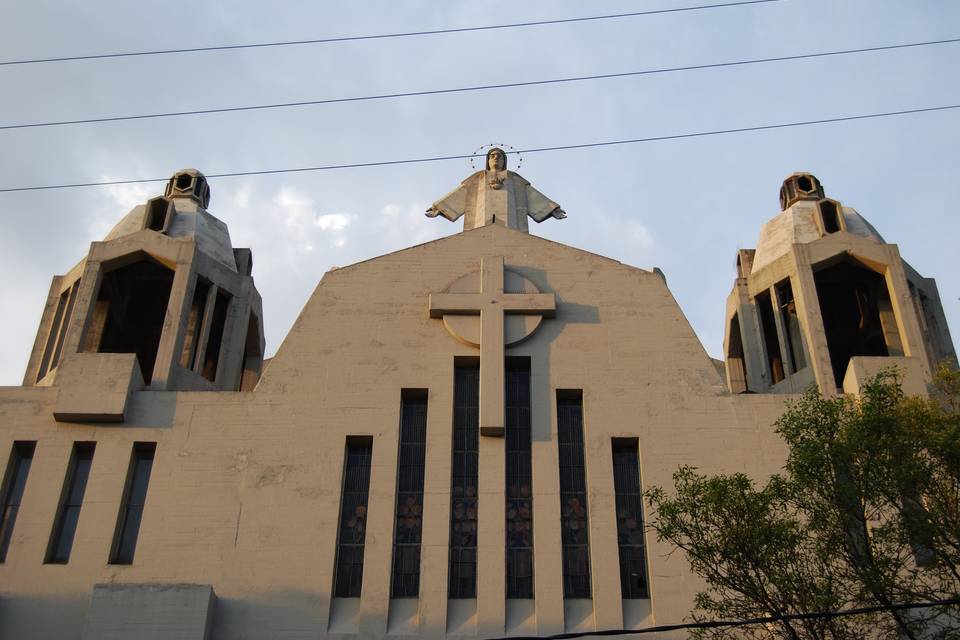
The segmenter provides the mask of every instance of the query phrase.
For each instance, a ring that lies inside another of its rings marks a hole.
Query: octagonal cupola
[[[206,210],[211,195],[204,175],[193,168],[175,172],[163,193],[134,208],[123,217],[102,242],[93,242],[86,257],[69,274],[55,276],[23,384],[65,388],[54,414],[58,421],[123,421],[129,394],[144,388],[154,391],[240,391],[252,389],[259,377],[264,353],[262,303],[253,281],[251,250],[233,247],[227,225]]]
[[[780,192],[780,198],[781,210],[785,210],[797,202],[804,200],[818,201],[826,197],[821,183],[813,174],[805,172],[796,172],[784,180]]]
[[[168,198],[189,198],[205,209],[209,208],[210,196],[210,191],[208,183],[204,175],[196,169],[188,168],[176,172],[168,182],[164,195]]]

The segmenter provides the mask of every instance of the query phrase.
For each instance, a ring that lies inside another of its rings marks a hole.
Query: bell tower
[[[233,248],[226,225],[207,211],[211,191],[203,174],[192,168],[175,172],[162,195],[132,209],[101,242],[93,242],[86,257],[65,275],[54,277],[24,380],[24,386],[60,386],[55,418],[62,421],[123,421],[129,394],[142,389],[154,391],[247,391],[257,383],[263,362],[264,344],[261,299],[252,279],[252,255],[249,249]]]
[[[922,394],[928,380],[941,361],[956,358],[934,280],[922,276],[900,257],[897,245],[887,243],[857,211],[827,196],[821,182],[812,173],[800,172],[786,177],[780,190],[781,212],[763,226],[756,249],[738,251],[737,277],[727,304],[724,348],[728,385],[732,392],[798,393],[815,383],[826,396],[842,391],[856,393],[861,382],[886,366],[899,368],[907,391]]]

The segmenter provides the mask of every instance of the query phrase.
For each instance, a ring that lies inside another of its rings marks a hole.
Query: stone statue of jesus
[[[440,215],[453,222],[464,216],[464,231],[490,224],[497,224],[525,232],[528,228],[527,217],[533,218],[538,223],[550,217],[562,219],[567,216],[560,206],[535,189],[520,175],[506,169],[507,155],[502,149],[494,147],[487,152],[485,169],[476,172],[465,180],[454,190],[433,204],[425,213],[429,217]]]

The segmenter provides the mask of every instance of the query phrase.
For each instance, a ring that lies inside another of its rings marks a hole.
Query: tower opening
[[[759,314],[767,361],[767,365],[771,378],[771,383],[775,384],[781,381],[786,377],[777,329],[772,298],[769,291],[764,291],[756,296],[756,304]]]
[[[175,272],[148,258],[136,262],[120,267],[104,274],[102,279],[90,324],[84,344],[84,351],[106,353],[135,353],[138,361],[145,384],[150,384]]]
[[[840,219],[837,204],[829,200],[824,200],[819,203],[819,208],[823,224],[824,233],[835,233],[841,230]]]
[[[244,344],[244,349],[242,361],[243,369],[238,385],[238,391],[251,391],[258,382],[262,368],[263,356],[260,344],[260,324],[257,316],[252,311],[248,318],[247,332]]]
[[[902,355],[902,349],[887,286],[883,276],[861,265],[848,256],[840,262],[816,271],[814,275],[829,353],[836,383],[840,388],[850,358],[854,356],[877,356]]]
[[[730,321],[727,360],[728,377],[731,393],[743,393],[749,390],[740,325],[738,314],[735,313]]]
[[[210,327],[210,332],[204,356],[203,364],[200,372],[203,377],[212,382],[216,380],[220,354],[230,297],[220,289],[217,293],[213,311],[213,315]]]

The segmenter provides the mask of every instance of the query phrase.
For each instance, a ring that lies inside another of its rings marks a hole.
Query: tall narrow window
[[[561,530],[563,569],[563,589],[565,598],[591,598],[587,503],[585,473],[582,390],[557,390],[557,403],[561,517]]]
[[[343,598],[360,597],[361,592],[366,524],[367,518],[372,449],[372,438],[368,437],[348,438],[344,468],[334,592],[334,597]]]
[[[799,371],[806,367],[803,346],[803,341],[799,318],[790,280],[786,279],[776,286],[777,297],[780,308],[782,322],[786,336],[787,346],[789,351],[788,355],[793,371]]]
[[[56,518],[46,558],[47,563],[64,563],[68,562],[77,526],[87,482],[92,465],[95,443],[89,442],[75,442],[62,494],[61,501]]]
[[[61,294],[51,327],[38,376],[38,381],[44,377],[49,371],[57,367],[61,356],[63,345],[72,315],[73,309],[80,283],[78,279],[69,289]]]
[[[194,362],[205,315],[210,285],[198,277],[195,284],[192,304],[187,323],[180,360],[180,366],[192,370]]]
[[[615,494],[618,532],[618,540],[622,598],[627,599],[649,598],[646,568],[644,542],[644,534],[638,453],[638,444],[636,439],[614,439],[612,445]]]
[[[785,378],[785,374],[777,330],[772,299],[769,291],[765,291],[756,295],[755,301],[760,317],[761,328],[763,332],[764,343],[766,350],[769,371],[771,375],[771,383],[777,383]]]
[[[35,448],[35,442],[14,442],[2,487],[0,494],[2,498],[2,512],[0,522],[0,562],[4,562],[10,542],[24,491]]]
[[[477,536],[479,420],[479,364],[467,364],[455,366],[454,398],[450,544],[448,596],[453,599],[476,598]]]
[[[420,562],[423,504],[427,402],[427,390],[404,389],[401,396],[401,409],[395,533],[394,540],[391,598],[416,598],[419,594]]]
[[[506,504],[506,598],[533,598],[533,540],[531,430],[530,358],[506,358],[505,396]]]
[[[131,564],[133,560],[150,477],[157,443],[135,443],[118,520],[114,543],[110,563],[115,564]]]
[[[200,372],[202,376],[211,381],[216,381],[220,353],[227,313],[231,297],[220,289],[217,293],[203,363]]]

